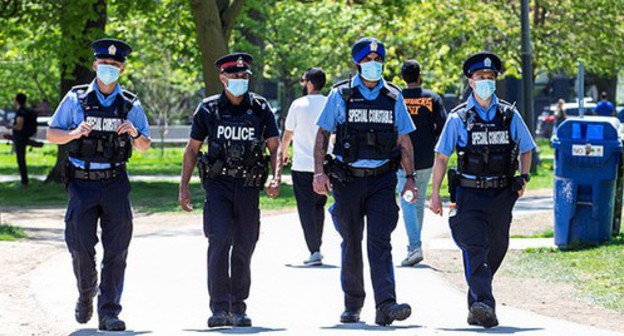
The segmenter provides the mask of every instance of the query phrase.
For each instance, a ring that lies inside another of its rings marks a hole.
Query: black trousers
[[[518,197],[517,192],[512,191],[510,187],[495,189],[476,189],[458,187],[456,215],[449,218],[453,239],[462,251],[466,279],[469,287],[468,296],[468,308],[475,302],[482,302],[495,308],[495,301],[492,291],[492,279],[500,266],[508,249],[510,224],[512,220],[512,210]]]
[[[377,307],[383,303],[396,301],[395,284],[390,242],[391,234],[396,227],[398,219],[398,208],[395,197],[395,190],[397,182],[396,172],[392,171],[381,176],[356,178],[350,183],[346,184],[334,183],[333,191],[336,202],[332,214],[337,221],[337,226],[342,239],[342,260],[341,277],[342,287],[345,294],[345,308],[349,310],[357,310],[363,306],[365,297],[363,277],[363,265],[362,244],[365,216],[367,225],[367,249],[376,306]]]
[[[210,297],[210,307],[213,312],[222,311],[237,313],[245,313],[246,309],[245,301],[249,295],[251,282],[250,261],[258,239],[260,222],[259,197],[260,188],[247,188],[243,186],[244,179],[236,179],[228,177],[220,177],[215,179],[205,179],[203,185],[206,193],[203,218],[204,224],[204,231],[209,243],[207,255],[208,281],[208,289]]]
[[[123,175],[112,179],[100,181],[91,181],[72,179],[68,185],[69,201],[65,219],[66,223],[65,237],[67,245],[72,257],[73,267],[77,282],[79,294],[83,297],[94,296],[97,291],[97,273],[95,259],[95,246],[98,242],[97,225],[99,220],[102,232],[101,236],[104,253],[101,270],[101,276],[98,299],[98,312],[100,316],[110,315],[117,316],[122,308],[120,303],[123,287],[127,255],[133,227],[130,199],[130,185],[127,175]]]
[[[308,249],[312,253],[319,251],[322,243],[322,238],[325,214],[324,207],[327,201],[327,197],[315,193],[313,189],[313,179],[314,173],[308,172],[304,172],[292,171],[294,194],[296,199],[298,212]]]
[[[26,153],[27,139],[18,139],[14,139],[14,143],[17,161],[18,166],[21,178],[21,185],[28,185],[29,181],[27,170],[26,157]]]

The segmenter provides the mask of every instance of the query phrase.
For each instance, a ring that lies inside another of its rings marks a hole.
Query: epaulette
[[[70,90],[70,91],[75,93],[79,96],[83,95],[88,89],[90,85],[91,84],[80,84],[82,85],[77,85],[72,87]]]
[[[122,96],[128,101],[133,102],[137,100],[138,98],[136,94],[132,92],[125,89],[123,89],[122,92]]]
[[[269,104],[267,100],[262,96],[258,94],[253,92],[249,92],[251,100],[253,104],[257,104],[259,106],[263,109],[267,109],[269,106]]]
[[[511,104],[505,100],[499,99],[498,101],[500,110],[503,114],[503,120],[506,125],[510,125],[511,121],[515,114],[516,108],[516,103]]]
[[[351,81],[349,79],[345,79],[345,80],[340,81],[333,85],[332,88],[338,88],[336,87],[341,86],[345,84],[347,84]]]
[[[401,91],[399,87],[394,84],[390,82],[385,82],[384,89],[386,90],[384,90],[387,96],[394,100],[397,100]]]
[[[202,103],[209,103],[216,100],[220,97],[220,94],[216,94],[205,98],[202,101]]]
[[[468,102],[463,102],[465,103],[462,103],[458,105],[454,108],[452,109],[450,113],[454,113],[461,109],[464,109],[466,107],[467,103]]]

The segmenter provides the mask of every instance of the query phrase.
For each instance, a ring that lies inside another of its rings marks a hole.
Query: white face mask
[[[237,97],[242,95],[246,93],[248,90],[248,79],[228,79],[228,81],[227,90],[233,95]]]
[[[483,80],[476,80],[475,83],[475,92],[480,98],[484,100],[488,100],[494,93],[496,88],[495,84],[495,80],[485,79]]]
[[[106,64],[99,64],[97,67],[97,77],[103,84],[107,85],[111,84],[118,80],[120,73],[120,68],[112,65]]]
[[[360,63],[361,71],[361,75],[365,80],[372,81],[379,81],[382,77],[383,67],[383,63],[375,61],[368,61],[370,62]]]

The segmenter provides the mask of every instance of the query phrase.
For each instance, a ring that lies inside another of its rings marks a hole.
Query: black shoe
[[[236,327],[251,327],[252,325],[252,320],[244,313],[240,314],[233,314],[232,319],[232,325]]]
[[[78,323],[83,324],[87,323],[91,319],[93,312],[93,297],[87,298],[79,298],[76,304],[75,309],[75,318]]]
[[[108,331],[124,331],[126,328],[125,322],[119,319],[118,317],[110,315],[106,315],[102,317],[100,317],[99,324],[99,330]]]
[[[411,314],[411,307],[407,304],[398,304],[395,302],[390,303],[386,303],[381,305],[377,308],[376,313],[375,323],[384,326],[389,325],[395,320],[401,321],[407,319]]]
[[[232,325],[232,317],[230,313],[223,311],[217,311],[209,318],[207,323],[209,328],[219,327]]]
[[[467,319],[468,325],[481,326],[487,328],[498,326],[498,321],[496,316],[495,309],[481,302],[476,302],[472,304],[469,310],[469,314]]]
[[[360,318],[360,309],[355,310],[351,310],[347,309],[341,314],[340,318],[340,322],[343,323],[355,323],[359,322]]]

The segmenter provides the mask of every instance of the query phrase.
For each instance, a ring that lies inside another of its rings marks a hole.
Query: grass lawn
[[[52,183],[47,184],[33,179],[27,188],[21,188],[18,182],[8,182],[0,183],[0,206],[24,206],[47,207],[51,206],[64,207],[67,203],[67,196],[64,185]],[[178,182],[155,181],[143,182],[132,182],[132,203],[135,210],[140,212],[149,213],[172,212],[183,212],[178,204]],[[279,198],[270,199],[262,192],[260,200],[261,209],[270,210],[296,208],[292,185],[282,184]],[[203,201],[203,191],[199,183],[192,183],[190,186],[195,209],[202,209]]]
[[[581,291],[582,295],[597,304],[624,314],[624,234],[621,234],[606,245],[587,247],[580,247],[564,250],[551,248],[529,249],[525,251],[510,253],[506,261],[505,270],[515,276],[525,278],[538,278],[554,283],[566,283],[571,284]]]
[[[17,227],[15,227],[8,225],[0,225],[0,241],[14,241],[26,237],[26,235],[22,229]]]

